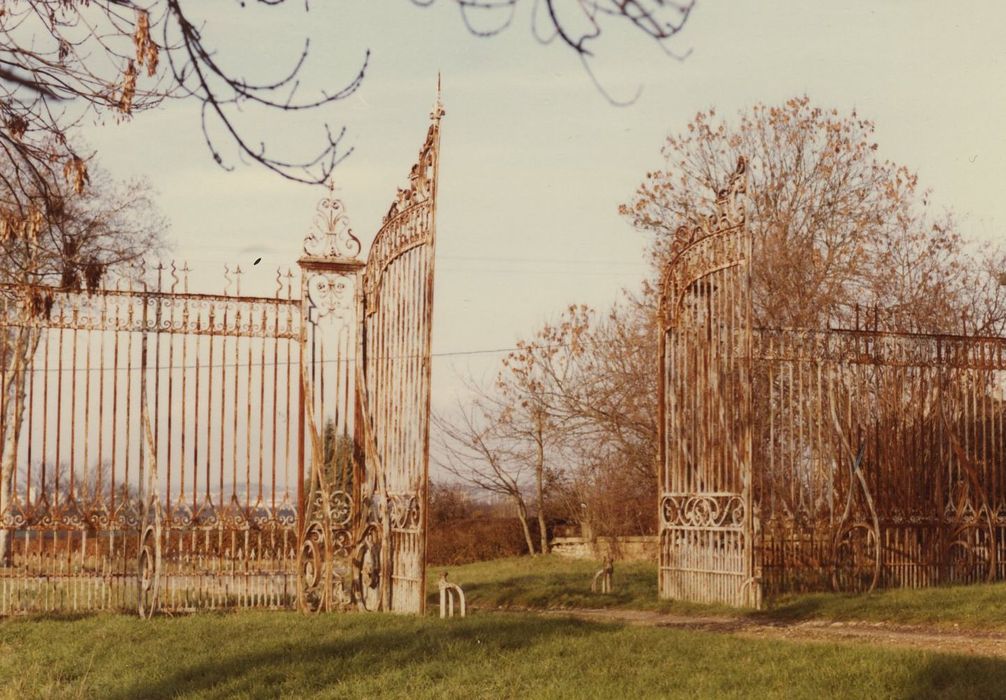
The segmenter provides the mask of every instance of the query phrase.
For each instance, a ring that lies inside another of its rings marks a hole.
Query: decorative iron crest
[[[349,282],[351,278],[340,272],[327,272],[313,271],[308,274],[305,284],[309,301],[314,312],[312,320],[316,321],[333,313],[336,317],[342,317],[352,310],[354,301],[352,287]]]
[[[438,146],[439,124],[445,113],[441,100],[438,86],[438,94],[430,117],[431,121],[427,135],[416,162],[412,167],[409,176],[409,187],[397,189],[396,196],[384,217],[382,224],[386,225],[401,213],[411,206],[429,201],[433,197],[434,177]]]
[[[318,203],[312,228],[304,240],[303,251],[307,256],[322,258],[354,258],[360,254],[362,247],[360,242],[353,233],[343,201],[335,196],[334,182],[330,180],[328,186],[328,194]]]

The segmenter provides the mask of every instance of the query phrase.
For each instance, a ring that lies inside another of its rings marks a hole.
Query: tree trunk
[[[543,418],[539,415],[537,429],[537,459],[535,467],[536,471],[536,492],[538,507],[537,517],[540,539],[540,550],[542,554],[548,554],[550,550],[548,542],[544,503],[544,465]]]
[[[2,408],[5,419],[5,428],[0,456],[0,514],[4,513],[13,500],[13,478],[16,467],[18,447],[26,398],[25,387],[27,359],[30,351],[34,350],[35,344],[29,329],[22,327],[15,342],[14,355],[9,375],[13,382],[13,392],[7,384],[2,397]],[[9,567],[12,563],[12,546],[13,530],[1,529],[0,534],[0,567]]]
[[[533,557],[537,556],[534,545],[527,517],[527,510],[525,505],[518,495],[514,499],[517,506],[517,516],[520,522],[528,549],[529,554]]]

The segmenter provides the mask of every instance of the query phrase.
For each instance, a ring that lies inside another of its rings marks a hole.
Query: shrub
[[[515,518],[501,518],[478,517],[453,519],[430,523],[427,550],[427,560],[430,565],[455,565],[521,555],[527,553],[527,548],[519,521]]]

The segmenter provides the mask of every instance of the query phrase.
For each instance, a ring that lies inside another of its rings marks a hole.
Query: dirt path
[[[820,620],[793,622],[764,622],[740,618],[686,616],[647,611],[608,609],[578,609],[578,610],[544,611],[540,614],[572,617],[587,620],[726,633],[753,638],[786,639],[797,641],[840,641],[912,648],[943,652],[1006,658],[1006,633],[976,630],[951,630],[940,628],[889,624],[881,622],[833,622]]]

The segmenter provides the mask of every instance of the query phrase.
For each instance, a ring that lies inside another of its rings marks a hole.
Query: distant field
[[[590,592],[591,577],[601,564],[595,562],[565,559],[553,555],[535,558],[520,557],[447,568],[451,580],[463,586],[471,605],[482,608],[624,608],[687,614],[745,616],[757,619],[793,621],[815,619],[845,621],[854,620],[1006,631],[1006,583],[878,591],[870,595],[816,594],[787,596],[771,602],[768,609],[761,611],[739,611],[731,608],[662,600],[657,597],[655,563],[615,563],[613,594],[605,595]],[[436,579],[445,567],[430,567],[431,604],[435,603]]]
[[[98,615],[72,619],[10,619],[0,622],[0,697],[203,698],[257,697],[410,698],[547,698],[728,697],[821,698],[838,696],[880,698],[929,697],[952,698],[995,697],[1006,687],[1006,665],[1003,661],[866,646],[744,639],[722,634],[592,623],[522,614],[483,613],[461,620],[350,613],[308,617],[293,613],[204,614],[147,621],[120,615]]]

